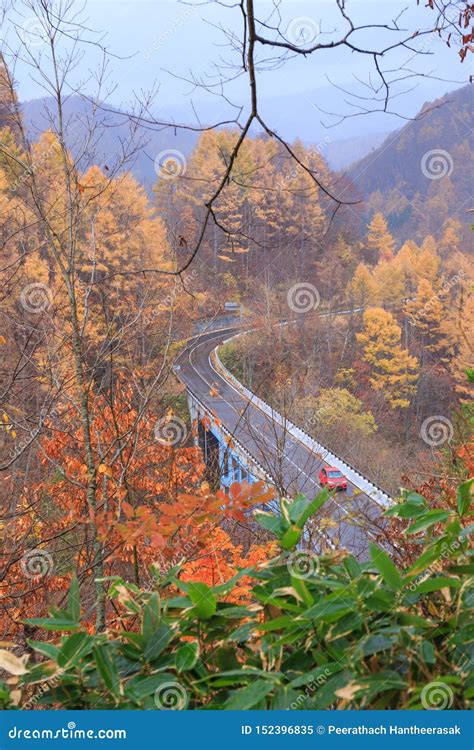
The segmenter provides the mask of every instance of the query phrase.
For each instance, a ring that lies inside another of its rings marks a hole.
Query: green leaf
[[[153,695],[161,685],[169,687],[170,691],[170,696],[174,696],[179,701],[180,707],[186,708],[187,696],[185,689],[179,686],[174,675],[168,672],[162,672],[145,677],[140,674],[129,681],[125,690],[125,694],[133,696],[140,700],[150,695]],[[167,695],[163,692],[163,700]],[[172,689],[176,686],[175,690]]]
[[[424,661],[428,664],[436,664],[436,657],[435,650],[433,644],[429,641],[423,641],[421,648],[421,653]]]
[[[410,568],[406,571],[408,575],[416,575],[421,573],[425,571],[434,561],[439,559],[440,551],[437,546],[431,546],[423,552],[421,556],[414,562]]]
[[[345,598],[337,595],[332,600],[328,597],[324,599],[303,613],[302,616],[306,619],[320,620],[327,623],[334,622],[338,620],[356,608],[356,600],[353,598]],[[334,596],[334,594],[329,596]]]
[[[278,689],[273,698],[271,705],[271,710],[280,710],[297,709],[304,706],[306,697],[300,693],[287,686]]]
[[[395,599],[393,591],[379,589],[365,599],[365,605],[371,608],[376,612],[390,612],[393,608]]]
[[[148,640],[157,629],[159,625],[161,617],[160,602],[158,595],[159,594],[153,593],[143,610],[142,633],[145,639]]]
[[[254,514],[254,518],[257,523],[265,529],[269,531],[279,537],[283,531],[280,518],[274,514],[264,511],[256,511]]]
[[[274,688],[274,684],[269,680],[260,679],[255,681],[244,688],[233,692],[229,699],[225,703],[226,710],[246,710],[250,709],[266,697]]]
[[[119,680],[115,665],[111,655],[111,650],[109,644],[93,647],[93,653],[96,666],[102,681],[109,690],[114,693],[118,692]]]
[[[233,669],[216,673],[207,674],[206,676],[199,680],[197,680],[195,684],[210,682],[214,683],[219,681],[223,678],[234,677],[238,678],[238,682],[253,682],[255,677],[258,676],[266,678],[276,684],[280,681],[282,674],[278,672],[269,672],[265,670],[251,667],[249,667],[242,669]]]
[[[444,510],[432,510],[429,511],[408,527],[405,533],[410,534],[414,534],[426,529],[440,522],[447,520],[451,514],[450,511]]]
[[[323,709],[327,708],[332,704],[337,703],[338,699],[335,692],[351,682],[352,678],[352,674],[346,671],[337,674],[330,678],[325,684],[321,685],[315,693],[312,703],[312,707],[319,709]]]
[[[189,583],[188,595],[195,606],[195,609],[200,620],[207,620],[213,616],[217,607],[217,600],[209,586],[200,582]]]
[[[296,523],[308,505],[309,501],[304,494],[297,494],[291,503],[288,510],[289,514],[289,518],[292,523]]]
[[[53,644],[45,642],[28,639],[27,644],[36,651],[55,661],[60,650],[59,648]]]
[[[79,622],[80,618],[80,592],[78,580],[76,574],[74,574],[71,581],[68,593],[68,613],[72,621]]]
[[[415,492],[410,492],[405,495],[405,502],[401,502],[396,504],[385,512],[385,515],[390,516],[395,516],[405,518],[415,517],[424,512],[427,508],[426,501],[422,496]]]
[[[199,646],[198,642],[188,642],[179,648],[176,654],[176,668],[179,673],[193,669],[199,657]]]
[[[431,592],[445,588],[454,588],[458,589],[460,586],[459,580],[453,578],[440,577],[436,578],[429,579],[418,584],[414,582],[416,586],[416,592],[425,593]]]
[[[244,623],[234,630],[228,637],[228,641],[235,641],[241,643],[249,640],[254,632],[255,627],[255,623],[253,621]]]
[[[428,628],[433,626],[432,622],[416,614],[410,614],[402,611],[397,613],[397,617],[400,624],[404,626],[415,626],[418,628]]]
[[[421,507],[426,507],[426,500],[423,496],[416,492],[411,491],[406,494],[405,498],[407,502],[415,504]]]
[[[294,622],[294,618],[287,615],[284,615],[277,618],[270,620],[268,620],[263,623],[255,625],[255,629],[259,631],[268,631],[279,630],[285,628],[290,625]]]
[[[357,678],[357,682],[360,686],[360,690],[357,694],[358,697],[363,696],[365,701],[371,700],[378,694],[388,691],[396,690],[400,691],[407,687],[407,683],[403,680],[401,676],[391,671],[386,672],[380,672],[376,675],[361,678]]]
[[[343,562],[344,566],[346,569],[351,579],[355,579],[359,577],[361,572],[361,567],[358,561],[350,554]]]
[[[324,489],[309,503],[297,521],[297,525],[302,529],[307,520],[319,510],[329,498],[329,491],[326,489]]]
[[[390,516],[396,516],[400,518],[415,518],[423,514],[426,510],[425,506],[420,506],[416,504],[407,502],[403,504],[395,506],[386,511],[385,515]]]
[[[472,487],[474,479],[471,479],[459,486],[457,492],[457,504],[458,512],[460,516],[464,516],[469,510],[472,499]]]
[[[65,639],[61,647],[57,658],[57,662],[60,667],[64,668],[67,666],[77,666],[81,658],[91,652],[94,641],[94,638],[86,632],[79,632],[73,634]]]
[[[145,646],[144,657],[146,661],[150,662],[158,658],[170,641],[173,634],[170,628],[166,625],[162,624],[153,632]]]
[[[310,606],[314,603],[314,599],[309,590],[303,579],[294,577],[292,575],[291,580],[292,586],[295,591],[299,596],[303,602],[306,607]]]
[[[71,621],[70,619],[64,618],[57,618],[54,617],[50,618],[30,618],[23,621],[28,624],[42,628],[48,631],[68,631],[79,630],[80,626],[79,623]]]
[[[373,544],[370,544],[370,555],[375,567],[380,573],[389,587],[390,588],[395,591],[399,590],[403,584],[402,578],[398,570],[387,553],[386,553],[377,546]]]
[[[213,594],[219,597],[228,594],[234,587],[235,583],[243,577],[250,575],[255,572],[253,567],[248,567],[239,570],[233,577],[224,583],[212,587]]]
[[[290,687],[299,687],[314,684],[318,686],[318,687],[326,682],[328,678],[340,672],[344,668],[339,662],[328,662],[322,666],[303,675],[294,678],[290,683]]]
[[[470,575],[474,574],[474,564],[468,564],[464,565],[455,565],[448,568],[449,572],[452,572],[458,574],[465,575]]]
[[[375,634],[363,639],[360,643],[360,647],[364,656],[364,657],[390,649],[396,641],[396,637],[388,637],[382,634]]]
[[[293,525],[286,530],[281,539],[280,543],[282,548],[286,550],[294,548],[299,541],[301,537],[302,531],[298,526]]]

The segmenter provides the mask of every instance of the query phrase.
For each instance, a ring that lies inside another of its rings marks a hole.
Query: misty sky
[[[235,75],[239,59],[238,52],[230,50],[221,26],[239,35],[241,25],[239,8],[222,8],[212,2],[192,5],[170,0],[89,0],[84,16],[88,27],[106,33],[106,41],[111,51],[127,59],[112,59],[109,77],[110,86],[116,85],[109,99],[117,105],[129,102],[135,92],[146,91],[158,84],[159,90],[153,106],[154,112],[181,121],[196,122],[196,116],[204,122],[229,119],[235,116],[235,109],[219,96],[219,87],[206,92],[181,79],[191,77],[214,86],[221,79],[217,64],[231,76]],[[344,49],[319,52],[307,58],[289,59],[280,69],[259,72],[259,94],[263,112],[272,120],[271,124],[286,135],[297,136],[300,122],[305,122],[304,135],[307,139],[309,122],[314,129],[314,138],[320,138],[323,132],[322,123],[333,124],[336,120],[321,113],[322,108],[345,115],[353,110],[344,101],[346,97],[331,86],[329,80],[358,94],[367,96],[367,89],[356,78],[366,82],[373,66],[370,60]],[[432,36],[429,41],[416,43],[434,54],[410,61],[409,68],[442,77],[445,82],[422,79],[409,81],[399,91],[416,86],[415,90],[396,100],[393,108],[407,116],[413,116],[423,103],[463,84],[467,77],[467,68],[459,63],[455,50],[449,50]],[[280,28],[291,34],[302,26],[319,35],[319,39],[328,41],[343,28],[333,0],[282,0]],[[378,0],[348,0],[347,9],[357,23],[387,23],[404,8],[409,8],[399,23],[404,29],[428,28],[435,16],[423,6],[417,8],[416,0],[394,1]],[[337,138],[392,129],[405,123],[385,115],[371,115],[346,121],[334,131]],[[15,71],[21,99],[25,100],[45,95],[26,67],[20,64]],[[91,94],[95,91],[88,77],[97,60],[97,54],[91,45],[74,73],[76,81],[83,81],[81,88]],[[248,102],[247,78],[243,77],[228,84],[224,90],[231,102],[241,107]],[[277,22],[272,2],[257,0],[256,5],[260,17],[272,24]],[[410,57],[408,52],[397,53],[387,60],[386,66],[395,70]],[[353,39],[360,45],[374,43],[374,31],[361,33]],[[377,33],[381,41],[394,39],[382,30]],[[24,12],[24,19],[15,18],[16,25],[29,22],[28,13]],[[12,42],[15,32],[10,29],[7,37]],[[42,51],[41,45],[34,45],[35,54]],[[263,67],[269,66],[261,53]]]

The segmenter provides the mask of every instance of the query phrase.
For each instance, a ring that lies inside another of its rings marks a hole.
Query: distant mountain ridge
[[[330,141],[322,153],[330,168],[335,171],[339,171],[352,166],[356,161],[360,160],[377,148],[389,137],[389,132],[385,132],[371,133],[338,140]]]
[[[353,189],[345,189],[343,198],[356,197],[362,200],[367,218],[380,209],[386,216],[391,230],[397,238],[420,238],[430,233],[437,234],[446,218],[456,216],[468,227],[472,221],[466,211],[474,205],[471,188],[472,182],[473,153],[470,140],[473,124],[472,101],[474,88],[466,86],[423,106],[417,118],[391,134],[370,132],[365,135],[356,132],[353,138],[332,141],[329,135],[316,146],[331,168],[336,171],[345,170]],[[199,132],[170,126],[159,130],[142,129],[140,138],[142,142],[133,158],[126,166],[150,194],[156,178],[155,161],[157,155],[166,150],[178,150],[188,159],[197,143]],[[102,127],[93,148],[80,165],[86,170],[92,163],[101,166],[112,163],[130,134],[130,123],[125,113],[105,112],[99,109],[96,119]],[[65,101],[66,135],[69,147],[75,156],[81,151],[90,121],[94,119],[92,104],[79,96],[72,96]],[[53,100],[44,98],[22,103],[25,124],[34,141],[49,127],[54,106]]]
[[[93,121],[98,125],[98,136],[80,165],[84,170],[94,163],[101,167],[107,164],[112,165],[116,159],[120,160],[123,145],[130,137],[130,123],[125,113],[104,111],[99,108],[94,115],[92,103],[76,95],[65,100],[64,109],[66,125],[65,130],[68,147],[76,158],[83,150],[88,128]],[[199,134],[189,130],[169,127],[160,130],[140,129],[137,152],[126,166],[140,183],[150,192],[157,177],[155,170],[155,158],[164,150],[179,150],[186,158],[191,154]],[[54,106],[53,99],[44,98],[22,103],[22,111],[25,124],[31,138],[36,140],[40,134],[50,127]]]
[[[468,85],[425,105],[415,120],[408,123],[401,129],[389,135],[379,147],[350,167],[347,174],[355,186],[358,196],[367,201],[368,212],[383,211],[393,232],[400,237],[411,237],[415,239],[429,233],[436,234],[448,218],[457,217],[463,224],[470,225],[471,221],[467,212],[474,204],[472,193],[474,158],[472,141],[474,89]]]
[[[200,132],[178,128],[169,127],[161,130],[141,129],[141,138],[145,141],[128,167],[140,183],[150,192],[156,179],[154,160],[161,151],[171,149],[181,151],[187,159],[196,145]],[[129,125],[126,113],[112,113],[103,111],[99,108],[95,120],[104,125],[99,139],[90,155],[90,163],[80,165],[86,169],[92,162],[101,165],[113,162],[115,154],[120,153],[121,145],[129,136]],[[388,133],[371,133],[366,135],[340,140],[325,139],[318,147],[332,170],[344,169],[356,159],[362,157],[382,142]],[[66,134],[68,146],[77,158],[93,115],[93,104],[78,96],[73,96],[65,101]],[[22,103],[23,116],[29,134],[35,140],[50,126],[54,103],[52,99],[43,98]]]

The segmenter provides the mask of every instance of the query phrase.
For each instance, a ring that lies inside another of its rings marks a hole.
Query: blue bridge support
[[[246,481],[250,483],[261,481],[269,481],[270,477],[266,473],[255,461],[245,449],[213,416],[200,399],[188,389],[187,394],[189,412],[194,429],[195,443],[201,448],[207,468],[212,477],[218,480],[222,488],[228,488],[232,483]]]

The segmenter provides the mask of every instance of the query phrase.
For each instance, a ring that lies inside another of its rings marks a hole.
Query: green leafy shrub
[[[472,481],[459,487],[457,512],[431,510],[420,495],[408,492],[388,513],[411,521],[407,533],[420,541],[420,556],[408,570],[398,570],[385,550],[371,545],[370,560],[361,563],[343,550],[320,556],[300,548],[305,522],[328,499],[325,491],[311,502],[301,495],[291,502],[282,499],[280,516],[257,512],[256,520],[279,538],[281,554],[263,566],[242,570],[229,582],[211,588],[202,583],[180,581],[177,566],[157,581],[155,591],[144,591],[117,578],[110,581],[109,596],[122,616],[122,628],[92,635],[81,626],[77,582],[72,582],[67,609],[52,611],[50,618],[29,620],[30,625],[62,633],[56,642],[29,642],[43,658],[20,676],[21,706],[46,705],[72,709],[142,709],[171,708],[212,709],[312,709],[339,708],[378,709],[467,708],[474,691],[472,672],[474,586],[469,535],[474,525],[468,526]],[[240,578],[251,575],[255,581],[250,602],[242,606],[229,602],[229,596]],[[0,700],[8,707],[8,690],[0,684]]]

